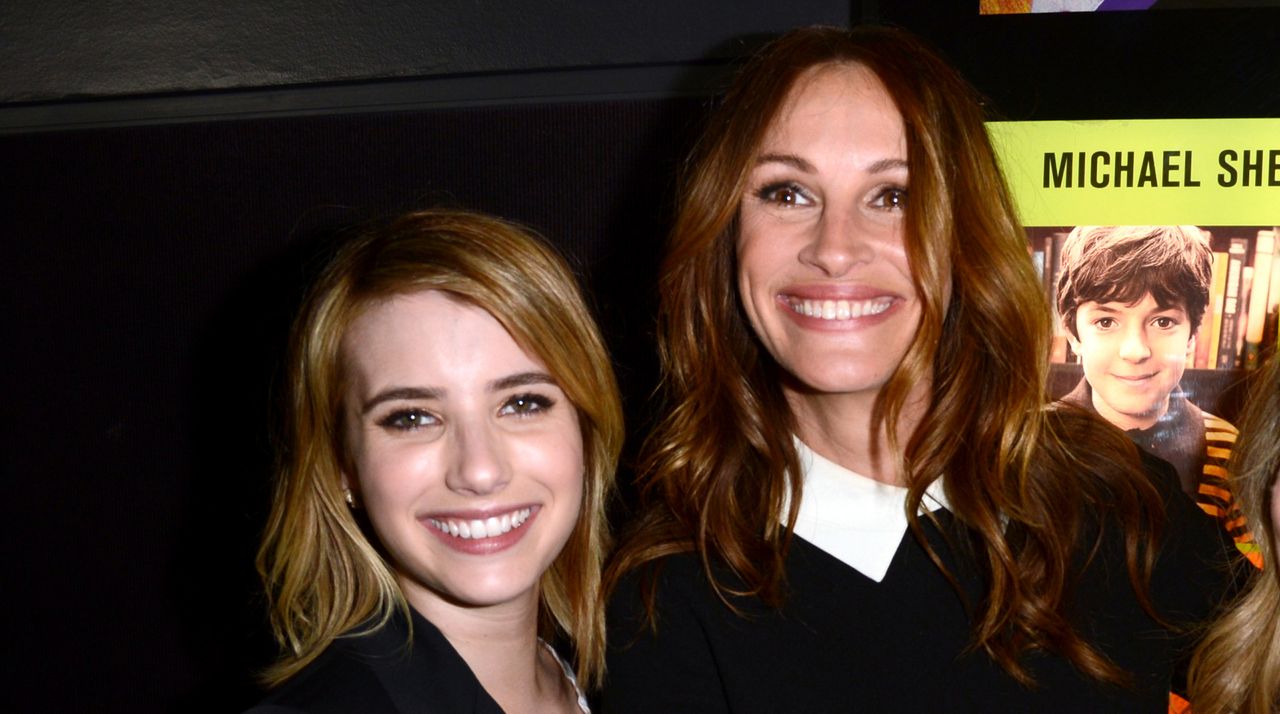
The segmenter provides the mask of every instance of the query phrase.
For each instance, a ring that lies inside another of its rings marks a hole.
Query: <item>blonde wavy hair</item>
[[[1239,597],[1208,630],[1192,660],[1188,684],[1195,714],[1269,714],[1280,710],[1280,571],[1277,567],[1277,525],[1271,516],[1273,489],[1280,475],[1280,408],[1280,360],[1274,355],[1255,376],[1230,465],[1237,500],[1248,522],[1255,524],[1254,533],[1266,567],[1260,571],[1247,567],[1249,580]]]
[[[258,568],[268,594],[271,625],[283,655],[262,676],[271,686],[285,681],[318,656],[337,637],[362,627],[379,628],[396,608],[407,614],[408,606],[375,540],[360,525],[344,499],[340,477],[347,462],[343,441],[342,406],[345,377],[341,343],[350,325],[365,308],[389,297],[427,290],[441,290],[490,312],[521,346],[544,363],[576,409],[584,443],[585,481],[579,519],[564,548],[540,580],[540,634],[547,638],[560,631],[574,645],[579,681],[596,684],[603,670],[604,624],[599,595],[602,560],[611,543],[604,509],[614,487],[614,472],[623,437],[620,398],[605,345],[564,260],[527,230],[499,219],[462,211],[429,210],[405,214],[384,227],[366,232],[342,247],[314,284],[293,327],[288,356],[283,441],[272,508],[258,555]]]

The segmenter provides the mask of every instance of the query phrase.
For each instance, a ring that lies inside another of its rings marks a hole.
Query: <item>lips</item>
[[[1110,375],[1115,379],[1123,382],[1136,384],[1144,382],[1155,377],[1159,373],[1148,373],[1150,374],[1136,375],[1132,375],[1128,376],[1124,375]]]
[[[893,302],[893,298],[885,296],[863,300],[833,299],[803,299],[796,297],[787,297],[787,305],[793,312],[804,316],[828,321],[837,320],[846,320],[877,315],[889,309]]]
[[[503,511],[480,513],[435,514],[420,519],[437,538],[452,549],[470,554],[489,554],[509,548],[523,538],[531,522],[540,510],[538,506],[521,506]]]
[[[464,539],[477,539],[499,536],[522,526],[532,513],[532,508],[527,507],[484,518],[463,519],[459,518],[428,518],[428,523],[443,533]]]

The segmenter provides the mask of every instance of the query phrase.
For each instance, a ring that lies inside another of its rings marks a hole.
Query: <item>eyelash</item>
[[[393,412],[377,422],[380,427],[405,431],[414,431],[438,424],[439,419],[429,412],[421,409],[406,409]],[[431,423],[423,423],[429,419]]]
[[[793,207],[811,204],[813,201],[807,191],[794,182],[778,182],[768,184],[757,190],[756,197],[763,201],[786,207]],[[908,188],[901,186],[886,186],[875,194],[871,203],[875,207],[891,211],[900,211],[905,209],[909,193]],[[790,200],[783,198],[784,191],[788,195]]]
[[[792,182],[775,182],[764,186],[757,190],[756,195],[760,200],[782,206],[791,207],[805,205],[798,201],[812,202],[808,193],[798,185]],[[781,197],[784,192],[790,195],[790,201]]]
[[[535,393],[527,393],[512,396],[499,407],[499,415],[526,418],[548,411],[555,406],[556,400],[544,395]],[[401,431],[414,431],[438,425],[440,420],[433,414],[425,410],[415,408],[395,411],[378,420],[378,426]]]
[[[907,204],[909,192],[906,187],[896,186],[887,186],[879,191],[874,198],[873,204],[886,210],[904,210]]]
[[[1180,322],[1175,318],[1166,316],[1163,316],[1152,319],[1152,325],[1158,328],[1167,329],[1174,327]],[[1115,318],[1105,317],[1094,321],[1095,325],[1102,329],[1110,329],[1116,327],[1116,322]],[[1168,323],[1164,325],[1155,324],[1162,321]]]
[[[519,418],[524,418],[550,410],[556,404],[555,400],[545,395],[534,393],[529,393],[511,396],[502,406],[499,411],[499,415],[513,415]]]

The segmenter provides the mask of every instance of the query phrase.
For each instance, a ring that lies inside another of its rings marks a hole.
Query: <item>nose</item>
[[[814,226],[812,239],[802,249],[800,259],[803,263],[815,267],[829,277],[840,277],[856,265],[870,260],[873,252],[867,227],[861,225],[855,212],[828,207],[822,214]]]
[[[1141,362],[1152,356],[1143,324],[1134,324],[1125,331],[1119,354],[1122,359],[1132,362]]]
[[[450,460],[446,470],[446,485],[453,491],[470,495],[485,495],[500,492],[510,480],[510,468],[497,436],[483,424],[455,425],[453,429]]]

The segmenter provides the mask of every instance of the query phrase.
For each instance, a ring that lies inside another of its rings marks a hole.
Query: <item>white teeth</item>
[[[799,314],[824,320],[846,320],[859,317],[876,315],[884,312],[892,305],[893,299],[889,297],[881,297],[868,300],[805,300],[793,298],[789,300],[789,305],[793,311]]]
[[[532,512],[532,508],[525,508],[482,520],[476,519],[468,520],[440,519],[432,518],[427,520],[431,526],[451,536],[466,539],[479,539],[499,536],[523,525],[528,519]]]

